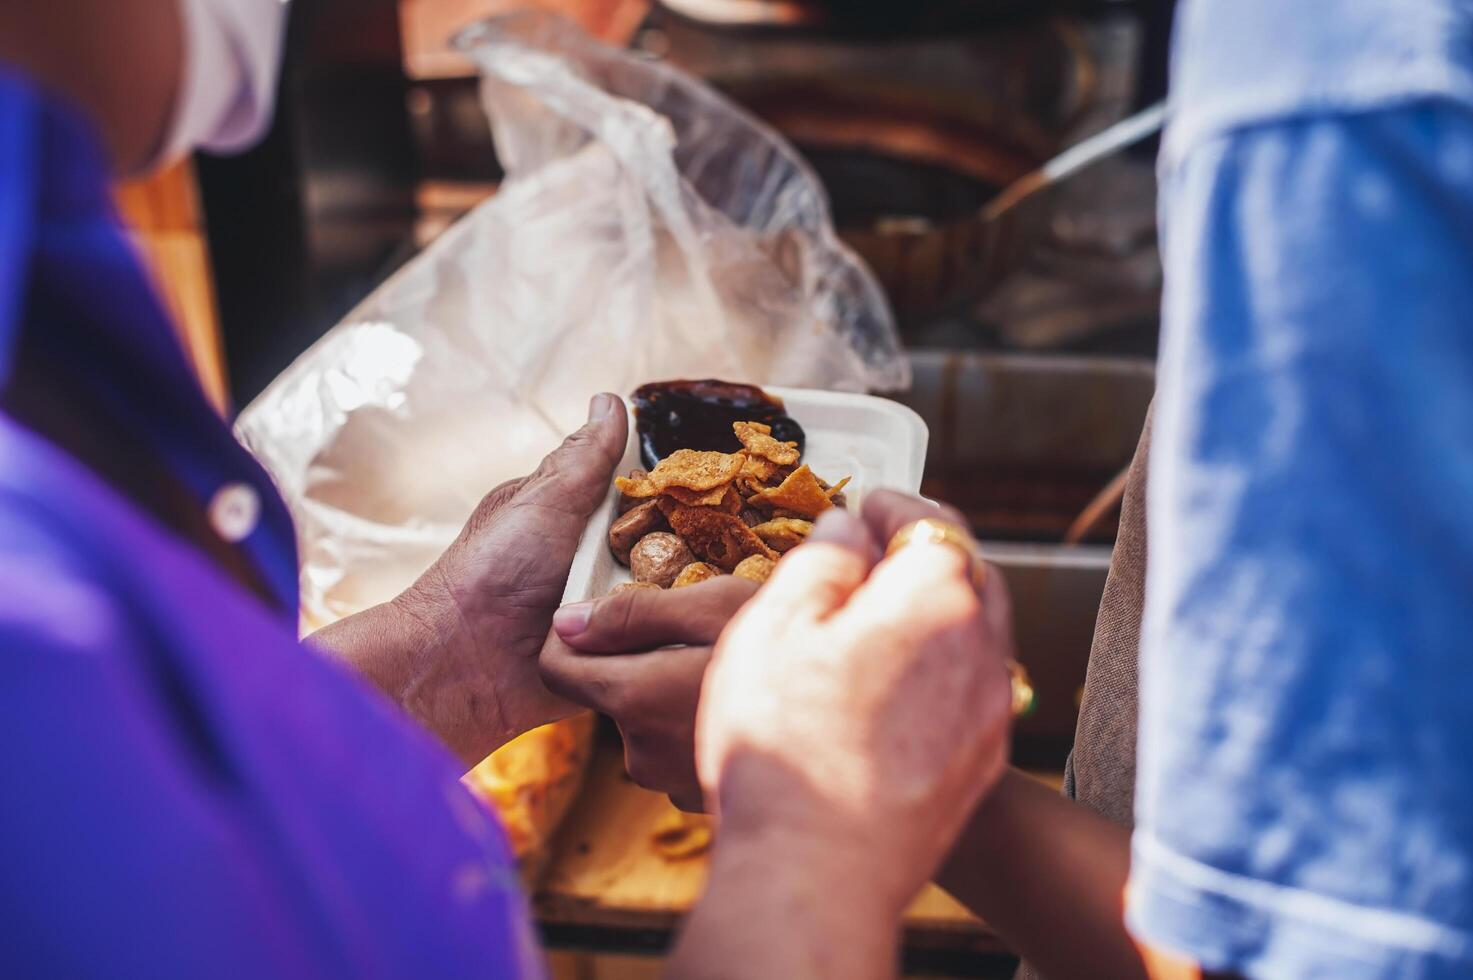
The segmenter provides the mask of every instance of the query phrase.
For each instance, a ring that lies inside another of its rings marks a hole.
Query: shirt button
[[[231,483],[223,486],[212,497],[208,509],[208,517],[211,525],[221,538],[232,544],[242,541],[255,530],[260,517],[261,501],[255,489],[245,483]]]

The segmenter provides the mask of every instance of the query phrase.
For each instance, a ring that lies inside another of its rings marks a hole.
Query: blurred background
[[[897,396],[921,413],[932,430],[926,491],[963,508],[1014,588],[1022,654],[1040,691],[1042,709],[1019,730],[1015,760],[1056,782],[1073,735],[1077,701],[1118,517],[1118,493],[1153,391],[1160,275],[1155,238],[1154,140],[1130,148],[1025,201],[994,231],[984,231],[980,215],[1000,189],[1076,142],[1163,98],[1172,0],[904,0],[294,0],[284,78],[275,126],[262,146],[240,158],[192,160],[148,181],[118,188],[119,204],[175,315],[206,388],[224,413],[242,407],[327,329],[469,209],[496,192],[501,174],[473,68],[447,47],[450,34],[477,19],[532,6],[561,12],[599,39],[700,76],[795,143],[823,180],[841,237],[872,266],[894,309],[916,376],[912,391]],[[608,835],[645,839],[655,805],[620,788],[617,762],[609,774],[595,768],[542,883],[537,906],[565,977],[645,976],[652,961],[605,954],[657,952],[702,877],[699,865],[671,863]],[[906,946],[909,968],[929,975],[1005,975],[1011,961],[982,926],[937,891],[914,909]]]

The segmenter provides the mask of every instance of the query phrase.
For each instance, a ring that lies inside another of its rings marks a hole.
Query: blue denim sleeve
[[[1473,154],[1473,112],[1451,100],[1423,99],[1368,112],[1295,116],[1223,132],[1195,143],[1163,169],[1164,334],[1148,503],[1150,533],[1136,829],[1127,921],[1136,935],[1212,967],[1257,977],[1430,978],[1473,976]]]

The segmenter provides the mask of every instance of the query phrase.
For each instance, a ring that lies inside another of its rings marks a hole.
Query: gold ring
[[[955,548],[967,556],[974,585],[980,593],[986,581],[986,566],[982,558],[981,549],[967,530],[955,524],[937,519],[925,518],[907,524],[893,536],[886,549],[887,557],[916,543],[939,544]],[[1027,717],[1037,708],[1038,698],[1026,668],[1016,660],[1009,658],[1006,663],[1010,678],[1012,715],[1019,718]]]
[[[968,558],[973,585],[980,591],[986,583],[986,566],[982,559],[980,548],[967,530],[953,523],[933,518],[927,518],[914,521],[904,526],[891,538],[886,551],[887,557],[917,543],[946,545],[958,550]]]
[[[1014,718],[1023,718],[1032,714],[1037,707],[1038,699],[1027,670],[1017,661],[1010,658],[1006,663],[1010,675],[1011,689],[1011,710]]]

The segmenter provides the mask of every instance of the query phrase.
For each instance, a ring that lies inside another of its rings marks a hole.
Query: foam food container
[[[847,475],[854,477],[845,491],[850,510],[858,509],[866,492],[883,487],[916,494],[920,487],[929,436],[925,422],[913,410],[889,400],[862,394],[764,386],[765,390],[783,399],[787,413],[805,429],[806,443],[802,461],[821,477],[833,483]],[[573,562],[564,596],[564,604],[602,597],[618,584],[631,580],[629,569],[616,562],[607,544],[607,532],[616,515],[618,493],[611,480],[608,495],[585,529]],[[625,401],[630,415],[630,437],[618,471],[619,476],[642,467],[632,407]]]

